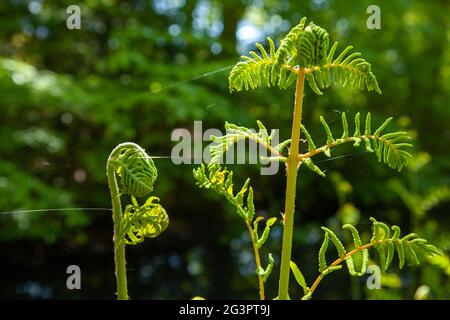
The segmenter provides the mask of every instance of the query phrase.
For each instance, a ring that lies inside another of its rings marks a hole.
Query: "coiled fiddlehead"
[[[113,163],[116,165],[116,173],[119,178],[120,186],[119,186],[122,193],[137,197],[141,197],[145,196],[153,191],[153,185],[157,177],[157,170],[153,161],[140,146],[136,145],[128,145],[120,147],[117,158]]]
[[[160,199],[156,197],[151,197],[140,207],[136,199],[133,195],[132,200],[133,203],[126,206],[124,213],[122,228],[122,237],[127,245],[135,245],[144,241],[144,238],[153,238],[165,231],[169,223],[169,218],[167,213],[161,205],[154,202]]]
[[[157,176],[157,170],[150,156],[139,145],[132,143],[124,143],[119,145],[111,152],[107,164],[107,170],[108,182],[111,194],[114,226],[114,239],[115,263],[117,286],[117,295],[119,300],[128,300],[125,255],[125,245],[134,245],[140,243],[147,237],[156,237],[167,228],[169,221],[168,215],[162,206],[154,201],[159,198],[151,197],[140,207],[135,197],[141,197],[148,196],[153,190],[153,186]],[[123,214],[120,197],[125,194],[131,196],[132,204],[127,205]]]

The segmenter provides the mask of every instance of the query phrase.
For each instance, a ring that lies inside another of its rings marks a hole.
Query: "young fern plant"
[[[125,245],[135,245],[141,243],[146,238],[153,238],[165,231],[169,223],[169,218],[164,208],[158,203],[159,199],[153,196],[148,197],[152,191],[154,183],[157,177],[157,170],[152,159],[141,147],[136,144],[128,142],[128,143],[119,144],[111,153],[107,162],[107,175],[109,187],[111,195],[114,226],[114,246],[115,272],[117,284],[117,298],[120,300],[128,300],[128,296],[125,253]],[[121,196],[130,195],[131,203],[126,206],[124,212],[122,212]],[[149,198],[140,206],[136,198],[147,197]]]
[[[353,47],[349,46],[337,55],[337,41],[329,49],[329,37],[327,31],[311,22],[307,25],[304,17],[281,41],[277,49],[272,39],[268,38],[269,48],[268,53],[260,43],[255,44],[261,54],[251,51],[249,57],[243,56],[230,72],[229,79],[229,92],[255,89],[262,86],[270,87],[277,86],[281,89],[286,89],[295,83],[295,95],[291,134],[291,138],[275,146],[270,145],[274,132],[269,134],[264,125],[258,120],[259,134],[247,128],[228,123],[224,124],[228,134],[211,139],[216,142],[210,149],[212,157],[208,176],[203,165],[193,173],[199,187],[209,188],[225,196],[227,200],[236,206],[238,212],[245,220],[252,238],[256,232],[256,227],[250,228],[253,215],[247,216],[249,211],[254,212],[253,199],[253,192],[250,188],[247,199],[247,207],[242,207],[248,181],[237,195],[233,195],[231,177],[233,173],[216,166],[222,162],[225,152],[240,140],[250,140],[265,148],[270,154],[265,160],[283,162],[286,167],[286,194],[283,218],[283,234],[278,295],[277,299],[289,299],[288,291],[291,265],[298,280],[303,278],[295,264],[291,263],[293,228],[298,170],[303,165],[321,176],[326,174],[311,160],[315,155],[323,153],[330,158],[333,147],[352,142],[356,148],[363,142],[367,151],[372,152],[383,162],[393,169],[400,170],[406,166],[411,155],[407,150],[410,138],[406,132],[395,132],[383,133],[392,118],[388,119],[373,132],[370,112],[366,115],[363,128],[360,122],[360,113],[355,114],[353,131],[349,127],[346,114],[342,112],[342,134],[336,139],[327,123],[322,116],[320,122],[324,128],[326,140],[322,146],[318,147],[302,122],[304,87],[306,81],[314,93],[322,96],[323,90],[331,86],[349,87],[381,93],[378,83],[369,63],[357,52],[350,53]],[[340,263],[345,260],[349,265],[351,256],[339,247],[340,261],[322,270],[320,281],[325,275],[339,267]],[[384,244],[389,248],[395,243],[400,242],[397,238],[385,241],[378,238],[365,246],[379,248]],[[308,147],[307,153],[300,153],[299,146],[301,131],[307,139]],[[260,268],[259,253],[255,249],[255,256],[258,277]],[[312,295],[317,284],[304,292],[308,297]],[[332,240],[336,244],[336,238],[330,230],[324,229]],[[437,250],[423,250],[424,254],[434,254]],[[363,245],[358,245],[359,251],[367,249]],[[348,226],[352,232],[356,235],[354,227]],[[387,248],[390,260],[392,251]],[[421,239],[413,243],[422,243]]]
[[[264,218],[260,216],[255,217],[255,209],[253,199],[253,189],[249,185],[250,180],[248,178],[238,193],[234,194],[233,187],[233,172],[229,171],[225,168],[221,168],[218,164],[211,164],[208,168],[208,171],[203,164],[199,168],[192,171],[197,185],[201,188],[209,189],[225,197],[227,201],[233,205],[236,209],[237,214],[243,219],[249,234],[252,243],[259,286],[259,299],[265,300],[265,290],[264,285],[271,273],[274,265],[274,260],[271,253],[268,254],[268,265],[263,269],[261,258],[260,250],[267,240],[271,228],[275,223],[277,218],[273,217],[266,220],[264,229],[261,235],[258,233],[259,224]]]

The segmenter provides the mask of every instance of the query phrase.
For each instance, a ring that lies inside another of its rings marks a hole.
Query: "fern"
[[[278,64],[277,54],[275,52],[275,48],[273,40],[269,37],[267,38],[270,48],[268,53],[261,44],[256,43],[256,47],[260,50],[261,56],[259,56],[255,51],[248,52],[252,57],[242,56],[243,61],[238,62],[233,68],[230,73],[229,80],[229,88],[231,92],[234,89],[238,91],[244,90],[254,89],[261,86],[272,86],[277,85],[281,88],[287,87],[295,81],[295,75],[290,73],[288,69],[289,67],[285,65],[282,66]]]
[[[360,119],[360,112],[355,115],[355,130],[352,136],[350,134],[345,112],[342,112],[342,124],[343,132],[340,138],[334,138],[329,126],[323,117],[319,117],[324,129],[327,137],[326,142],[322,147],[316,148],[315,143],[306,128],[302,125],[302,130],[308,143],[308,152],[304,154],[299,154],[299,160],[310,169],[320,175],[325,176],[324,172],[314,164],[310,158],[317,154],[322,153],[329,157],[331,156],[331,149],[344,143],[353,142],[353,146],[358,146],[364,140],[366,151],[375,153],[379,161],[385,163],[390,167],[399,171],[408,164],[408,160],[413,156],[404,149],[412,146],[412,144],[406,142],[411,139],[406,132],[401,131],[382,134],[383,131],[391,121],[392,117],[384,121],[373,133],[371,129],[371,116],[369,112],[366,117],[364,132],[361,130]]]
[[[269,46],[269,54],[260,43],[256,44],[262,56],[252,51],[248,54],[252,57],[242,56],[242,61],[238,62],[229,74],[229,89],[238,91],[254,89],[264,85],[268,87],[276,85],[282,89],[286,89],[296,81],[299,68],[304,72],[311,89],[317,94],[322,95],[321,89],[327,88],[332,84],[343,87],[347,86],[363,90],[381,92],[380,88],[368,62],[362,58],[359,52],[349,54],[352,48],[350,45],[335,58],[335,54],[338,43],[336,41],[329,51],[329,36],[326,30],[311,22],[305,27],[307,18],[303,18],[282,40],[277,51],[272,39],[268,38]]]
[[[144,241],[145,238],[155,238],[167,229],[169,222],[169,218],[164,208],[159,204],[154,202],[160,200],[156,197],[151,197],[140,207],[136,199],[133,195],[132,200],[133,203],[126,206],[122,222],[122,232],[121,237],[127,245],[135,245]]]
[[[238,142],[248,140],[256,143],[269,151],[269,161],[282,161],[286,166],[286,187],[285,210],[283,214],[283,237],[278,294],[277,299],[289,299],[289,281],[291,271],[297,282],[303,289],[304,294],[303,299],[309,299],[320,282],[325,276],[342,268],[344,260],[350,275],[361,276],[365,274],[369,258],[369,249],[374,248],[378,253],[381,267],[385,272],[397,254],[401,268],[407,263],[419,263],[424,256],[440,255],[440,251],[415,234],[410,234],[400,239],[400,229],[396,226],[390,227],[373,219],[373,235],[370,241],[364,245],[357,229],[350,224],[343,227],[351,232],[355,248],[348,252],[345,246],[333,231],[324,227],[325,237],[319,252],[319,276],[310,287],[306,285],[306,281],[300,269],[291,259],[298,172],[299,165],[304,165],[320,175],[326,175],[311,159],[316,155],[322,153],[331,158],[331,148],[351,141],[356,148],[363,143],[367,151],[375,154],[380,162],[400,171],[408,162],[412,155],[406,149],[412,146],[409,142],[410,138],[406,132],[399,131],[383,133],[387,126],[393,119],[389,118],[373,131],[370,112],[365,119],[365,126],[361,126],[359,112],[354,119],[354,128],[347,120],[346,114],[342,113],[342,132],[338,137],[333,133],[325,119],[320,116],[320,121],[325,131],[326,143],[319,148],[302,122],[304,89],[305,80],[316,94],[322,94],[322,90],[332,85],[353,88],[381,93],[377,80],[371,70],[371,65],[349,46],[336,54],[338,43],[329,48],[329,35],[326,30],[303,18],[281,41],[277,50],[273,41],[268,37],[268,51],[260,44],[255,44],[260,53],[252,51],[249,57],[243,57],[230,72],[228,89],[237,91],[276,86],[284,90],[296,82],[291,138],[273,147],[274,130],[269,133],[263,124],[258,121],[259,132],[257,133],[247,128],[229,123],[225,123],[226,135],[211,138],[215,142],[210,149],[212,159],[208,169],[203,165],[194,171],[194,177],[199,187],[213,190],[222,195],[235,207],[238,214],[244,220],[253,244],[257,272],[260,288],[260,298],[264,299],[264,284],[273,267],[273,259],[269,254],[269,263],[266,269],[262,267],[259,251],[268,237],[271,228],[275,222],[275,218],[268,219],[262,233],[258,232],[259,224],[263,217],[255,217],[255,210],[253,202],[253,190],[249,185],[248,178],[237,194],[233,190],[233,173],[219,166],[223,161],[224,154]],[[339,258],[332,263],[328,263],[326,255],[330,241],[337,248]],[[308,144],[308,151],[302,154],[298,151],[302,132]],[[357,253],[362,257],[358,261],[352,259]]]
[[[234,195],[233,184],[233,172],[223,169],[218,165],[212,165],[208,167],[208,174],[204,165],[202,164],[199,168],[193,170],[194,179],[196,180],[196,184],[201,188],[210,189],[223,196],[236,208],[238,215],[247,221],[251,221],[254,216],[253,191],[251,187],[249,188],[250,179],[247,179],[238,193]],[[244,197],[247,192],[247,207],[244,202]]]
[[[327,55],[329,43],[329,36],[325,29],[318,26],[311,22],[303,31],[301,35],[298,39],[297,48],[297,56],[295,60],[297,64],[300,68],[308,68],[313,67],[317,65],[322,65],[325,61]]]
[[[157,170],[152,159],[148,156],[142,148],[135,144],[133,147],[122,147],[117,156],[112,163],[116,169],[116,174],[119,178],[121,193],[131,195],[138,197],[142,197],[145,196],[153,191],[153,185],[157,177]]]
[[[284,63],[288,64],[290,63],[294,65],[295,64],[290,62],[297,56],[297,44],[299,39],[303,33],[305,26],[306,21],[306,17],[301,19],[299,24],[290,30],[288,34],[282,39],[279,47],[276,53],[276,61],[279,67]]]
[[[362,90],[366,89],[370,91],[374,90],[381,94],[381,91],[375,76],[371,70],[371,66],[367,61],[360,57],[362,53],[356,52],[349,54],[353,47],[351,46],[346,47],[339,56],[335,58],[335,52],[339,42],[335,42],[326,59],[326,63],[309,68],[306,72],[306,77],[308,80],[311,88],[316,94],[321,95],[323,94],[321,90],[327,88],[332,84],[342,87],[348,86]]]
[[[260,299],[264,300],[265,296],[264,289],[264,285],[271,273],[273,268],[274,262],[272,255],[269,253],[268,257],[269,263],[265,269],[261,266],[260,250],[268,238],[271,228],[275,223],[277,218],[273,217],[266,220],[265,227],[260,237],[258,232],[259,222],[265,218],[261,217],[255,217],[255,210],[253,198],[253,189],[249,185],[250,179],[247,179],[244,184],[238,192],[234,194],[233,176],[233,172],[226,169],[217,164],[210,164],[207,169],[203,163],[199,168],[193,170],[193,175],[198,187],[212,190],[217,193],[225,197],[235,208],[238,215],[244,220],[252,242],[255,258],[256,269],[255,271],[258,277],[260,294]]]
[[[372,237],[365,245],[361,240],[359,232],[353,225],[347,224],[342,227],[352,233],[354,248],[348,251],[335,233],[326,227],[322,227],[324,234],[324,239],[318,254],[319,266],[319,275],[315,280],[311,287],[307,287],[303,276],[295,263],[291,262],[291,266],[298,283],[303,289],[305,294],[302,299],[309,299],[325,276],[333,272],[342,268],[342,263],[346,263],[347,268],[350,275],[359,277],[365,275],[369,260],[369,249],[373,248],[377,251],[382,272],[385,272],[391,264],[396,254],[399,262],[399,268],[402,269],[406,263],[417,265],[424,261],[428,257],[442,256],[442,252],[434,246],[430,244],[424,239],[413,233],[400,237],[401,232],[399,227],[394,225],[390,228],[384,223],[380,222],[373,218],[369,218],[372,222]],[[330,240],[333,245],[336,249],[339,257],[330,264],[328,264],[326,255],[329,247]],[[356,272],[354,256],[358,254],[362,255],[359,271]]]
[[[225,125],[226,134],[222,136],[211,136],[211,140],[215,143],[210,148],[210,152],[212,157],[211,164],[222,164],[226,152],[237,142],[245,140],[249,140],[258,144],[267,150],[271,155],[268,160],[284,161],[285,157],[281,153],[290,141],[286,141],[274,147],[271,146],[272,140],[276,132],[273,130],[269,133],[265,126],[260,121],[256,121],[260,132],[257,133],[247,128],[226,122]]]
[[[307,285],[304,277],[302,273],[296,264],[292,261],[290,261],[290,267],[292,272],[293,272],[296,282],[301,286],[303,290],[305,295],[307,295],[310,289]]]
[[[124,143],[118,145],[111,153],[108,159],[107,166],[107,171],[108,183],[111,195],[114,226],[114,253],[116,273],[117,289],[117,297],[121,300],[127,300],[128,296],[126,272],[125,253],[125,244],[134,245],[140,243],[147,237],[155,237],[162,233],[167,228],[169,221],[168,215],[162,206],[154,201],[159,199],[151,196],[141,207],[135,198],[149,195],[153,190],[154,183],[157,178],[157,170],[150,156],[139,145],[132,143]],[[127,205],[123,214],[120,196],[126,194],[131,195],[132,204]]]

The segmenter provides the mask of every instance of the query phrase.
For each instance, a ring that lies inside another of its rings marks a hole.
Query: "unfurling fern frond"
[[[116,169],[116,174],[119,179],[119,187],[122,194],[132,195],[136,197],[142,197],[147,195],[153,191],[153,185],[157,177],[157,170],[151,157],[147,155],[144,149],[135,144],[128,143],[124,145],[119,145],[118,153],[116,157],[114,158],[113,163]]]
[[[115,222],[120,230],[120,234],[117,237],[118,241],[122,241],[126,244],[137,244],[141,242],[146,238],[152,238],[157,236],[167,229],[169,221],[167,213],[161,205],[156,202],[160,199],[153,196],[149,198],[141,207],[137,202],[136,197],[142,197],[150,194],[153,190],[153,186],[157,176],[157,170],[150,156],[139,145],[132,143],[125,143],[117,146],[112,152],[108,161],[108,176],[111,188],[113,201],[113,210],[117,213],[121,211],[120,200],[120,196],[126,194],[131,196],[132,203],[127,205],[123,214],[116,214]],[[118,178],[116,184],[113,175]]]
[[[306,17],[303,17],[298,25],[292,28],[285,37],[281,40],[280,45],[276,52],[276,58],[278,66],[280,67],[284,64],[288,64],[295,65],[295,63],[291,63],[297,55],[297,48],[298,40],[302,35],[304,31],[306,21]]]
[[[128,300],[125,254],[125,244],[136,244],[141,242],[147,237],[155,237],[162,233],[168,226],[169,220],[167,213],[161,205],[153,202],[159,198],[151,197],[140,207],[135,197],[141,197],[146,196],[153,191],[153,186],[157,176],[157,170],[152,160],[140,146],[134,143],[128,142],[117,145],[110,154],[106,165],[108,182],[111,195],[113,219],[114,225],[114,248],[115,270],[117,285],[117,296],[119,300]],[[132,203],[126,207],[125,212],[122,212],[121,196],[125,194],[131,195]]]
[[[329,157],[331,156],[331,149],[343,143],[352,142],[354,146],[359,146],[363,140],[367,151],[375,153],[379,161],[382,161],[390,167],[399,171],[407,164],[412,155],[404,149],[413,146],[407,142],[411,139],[406,132],[401,131],[381,134],[393,118],[389,118],[373,132],[371,129],[371,116],[369,112],[366,118],[364,131],[361,130],[360,119],[360,113],[357,113],[354,120],[355,126],[354,134],[350,134],[347,119],[344,111],[342,114],[342,124],[343,132],[340,138],[334,138],[331,129],[323,117],[319,117],[324,129],[327,137],[326,144],[316,149],[316,145],[306,128],[302,125],[302,130],[308,143],[308,152],[299,156],[301,163],[320,175],[326,175],[314,164],[310,158],[317,154],[322,153]]]
[[[169,222],[169,218],[164,208],[157,202],[160,199],[156,197],[151,197],[140,207],[136,199],[132,195],[132,201],[133,203],[126,206],[124,213],[122,225],[122,236],[126,244],[131,245],[135,245],[142,242],[146,238],[155,238],[167,229]]]
[[[336,41],[329,51],[329,36],[326,30],[311,22],[306,27],[306,18],[303,18],[298,25],[292,28],[286,36],[282,39],[279,47],[276,51],[273,41],[268,37],[270,48],[269,53],[259,44],[255,44],[261,53],[261,57],[256,52],[250,51],[251,57],[242,56],[242,61],[237,63],[230,73],[229,80],[230,91],[235,90],[239,91],[253,89],[262,86],[271,86],[278,85],[281,89],[285,89],[295,82],[299,72],[303,72],[312,90],[317,94],[322,94],[321,89],[327,88],[332,84],[340,86],[347,86],[363,90],[381,92],[376,79],[371,70],[371,65],[361,57],[359,52],[349,54],[352,48],[350,45],[335,58],[335,54],[338,43]]]
[[[260,255],[260,250],[268,238],[271,228],[275,223],[277,218],[273,217],[266,220],[265,227],[260,237],[257,229],[263,217],[255,217],[255,209],[253,199],[253,189],[249,185],[250,179],[247,179],[240,191],[235,194],[233,190],[233,172],[221,167],[217,164],[210,164],[207,169],[203,163],[199,168],[193,170],[193,175],[198,187],[212,190],[217,193],[224,196],[236,209],[239,216],[244,219],[246,225],[252,242],[255,256],[256,269],[255,271],[258,277],[260,290],[260,299],[264,301],[264,285],[273,270],[274,261],[272,256],[269,252],[269,265],[264,269],[261,264]]]
[[[246,221],[251,222],[255,214],[253,199],[253,189],[249,185],[250,179],[247,179],[243,186],[237,194],[234,194],[233,187],[233,172],[226,169],[222,169],[220,165],[214,164],[208,166],[208,173],[204,164],[203,164],[198,168],[193,170],[193,175],[197,185],[201,188],[210,189],[219,194],[222,195],[236,208],[238,215],[245,219]]]
[[[325,63],[327,56],[328,52],[329,40],[329,36],[325,29],[318,26],[311,22],[304,30],[304,31],[298,39],[297,45],[298,49],[296,60],[297,64],[300,68],[309,68],[321,65]]]
[[[360,57],[362,53],[356,52],[349,54],[353,47],[351,46],[346,47],[338,57],[334,57],[338,42],[335,42],[326,59],[326,63],[317,65],[311,68],[306,71],[306,77],[308,80],[311,88],[316,94],[321,95],[322,93],[320,89],[324,89],[329,87],[332,84],[343,87],[347,86],[362,90],[366,89],[370,91],[374,90],[380,94],[382,94],[375,76],[371,70],[371,65],[364,59]]]
[[[223,162],[225,153],[238,142],[248,140],[253,142],[265,148],[269,154],[268,160],[284,161],[286,159],[280,153],[287,143],[285,142],[274,147],[271,146],[271,142],[276,132],[274,129],[269,133],[265,126],[259,121],[256,122],[260,131],[256,133],[254,130],[226,122],[225,125],[226,134],[222,136],[211,136],[211,140],[214,142],[210,148],[210,152],[212,157],[211,164],[222,164]]]
[[[235,90],[240,91],[243,89],[247,90],[256,88],[262,86],[270,87],[271,86],[277,85],[281,88],[287,87],[295,81],[296,76],[289,71],[286,66],[282,66],[277,63],[277,57],[274,44],[272,39],[268,37],[267,39],[270,47],[269,54],[260,43],[255,43],[261,53],[261,57],[254,51],[248,52],[252,57],[242,56],[243,61],[238,62],[231,71],[229,77],[229,87],[230,91]]]
[[[372,237],[368,243],[363,244],[358,231],[354,226],[347,224],[342,228],[349,230],[352,235],[355,247],[348,251],[335,233],[326,227],[321,227],[324,231],[324,239],[318,255],[319,263],[319,275],[314,282],[310,289],[305,292],[309,298],[323,278],[330,273],[341,268],[344,261],[351,276],[363,276],[366,272],[369,260],[369,249],[375,248],[378,253],[381,270],[384,272],[388,269],[395,255],[398,256],[400,270],[406,263],[419,264],[428,257],[439,256],[443,253],[434,246],[430,244],[424,239],[413,233],[400,237],[400,228],[394,225],[390,228],[385,224],[373,218],[369,218],[372,222]],[[339,257],[329,265],[326,256],[330,239],[337,251]],[[360,271],[356,271],[354,255],[362,255],[360,266]],[[307,285],[300,285],[304,287]]]

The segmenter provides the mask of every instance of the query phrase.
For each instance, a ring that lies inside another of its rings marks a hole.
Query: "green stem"
[[[261,262],[259,250],[256,237],[255,230],[253,230],[249,222],[247,221],[246,220],[246,225],[250,235],[253,247],[255,260],[256,268],[258,271],[261,267]],[[262,276],[258,274],[259,290],[259,294],[260,300],[265,300],[265,296],[264,283],[263,276]]]
[[[128,300],[127,279],[126,274],[125,243],[121,238],[122,220],[123,216],[120,198],[120,193],[115,173],[114,162],[122,149],[129,144],[120,144],[110,154],[107,164],[107,171],[108,183],[111,195],[114,226],[114,235],[113,239],[114,245],[115,272],[117,285],[117,296],[118,300]]]
[[[340,264],[346,260],[349,257],[355,254],[364,250],[375,246],[382,243],[392,241],[391,239],[386,239],[388,240],[379,240],[360,246],[340,257],[333,262],[330,266],[330,267],[334,267]],[[323,272],[319,274],[319,275],[315,280],[310,288],[308,294],[311,296],[325,276]]]
[[[291,254],[292,248],[293,227],[294,217],[296,192],[299,149],[300,134],[302,115],[302,110],[304,86],[304,70],[299,68],[296,86],[295,100],[291,139],[291,144],[288,157],[286,163],[287,169],[287,180],[285,204],[283,237],[279,287],[278,296],[280,300],[284,300],[288,299]]]

